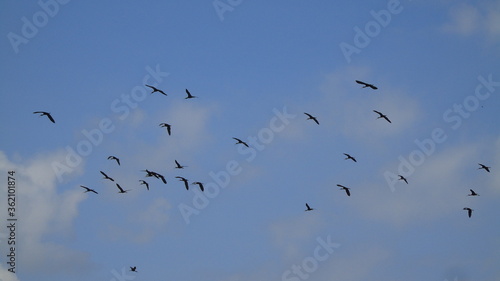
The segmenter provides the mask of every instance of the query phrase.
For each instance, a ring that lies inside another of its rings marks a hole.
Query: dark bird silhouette
[[[351,188],[348,188],[342,185],[338,184],[336,185],[339,187],[341,187],[340,190],[345,190],[345,191],[347,195],[348,196],[350,196],[351,195],[349,189]]]
[[[146,181],[142,180],[139,180],[139,181],[141,185],[145,185],[148,191],[149,191],[149,185]]]
[[[176,160],[174,160],[176,165],[175,169],[176,168],[179,169],[183,169],[184,167],[188,167],[186,166],[180,165],[178,161]]]
[[[92,192],[96,194],[97,194],[99,193],[94,190],[85,186],[81,185],[79,186],[83,188],[87,190],[83,192],[85,193],[88,192]]]
[[[346,156],[345,160],[351,159],[352,161],[357,162],[357,160],[353,157],[350,155],[346,153],[342,153]]]
[[[408,183],[407,179],[403,176],[401,175],[397,175],[399,176],[399,180],[403,180],[407,185]]]
[[[202,183],[200,182],[192,182],[193,186],[195,184],[199,186],[199,187],[202,192],[204,191],[204,187]]]
[[[111,160],[115,160],[118,164],[119,165],[120,165],[120,161],[119,158],[118,158],[114,156],[110,156],[106,159]]]
[[[249,145],[245,142],[240,139],[234,137],[232,138],[238,142],[235,144],[242,144],[247,147],[249,147]]]
[[[141,171],[147,172],[146,173],[145,177],[153,177],[155,176],[155,172],[150,171],[146,169]]]
[[[153,91],[150,93],[153,94],[154,92],[158,92],[166,96],[167,96],[167,94],[161,90],[156,88],[156,87],[145,84],[147,85],[144,85],[152,89]]]
[[[110,177],[106,174],[104,172],[100,171],[100,172],[104,177],[104,179],[109,179],[110,181],[114,181],[114,179]]]
[[[117,182],[116,184],[117,188],[119,189],[119,193],[126,193],[131,190],[123,190],[123,189]]]
[[[479,194],[477,194],[474,190],[470,189],[470,191],[471,193],[467,195],[470,196],[479,196]]]
[[[187,95],[188,96],[184,99],[197,98],[196,96],[191,95],[191,93],[187,90],[189,89],[185,89],[185,91]]]
[[[304,211],[310,211],[315,210],[309,206],[307,202],[306,204],[306,208],[308,208]]]
[[[36,111],[32,113],[36,114],[40,114],[40,116],[44,116],[44,115],[48,117],[49,120],[53,123],[55,123],[55,121],[51,115],[50,113],[42,111]]]
[[[481,167],[477,169],[483,169],[487,171],[488,172],[490,172],[490,168],[492,167],[488,167],[480,163],[478,163]]]
[[[378,116],[377,119],[383,118],[390,123],[392,123],[387,116],[378,111],[374,110],[373,110],[375,113],[379,114],[379,118]]]
[[[158,179],[162,179],[160,180],[165,184],[167,184],[167,182],[163,175],[160,174],[155,172],[151,172],[154,177]]]
[[[177,179],[178,177],[179,181],[183,181],[185,186],[186,190],[189,190],[188,180],[185,178],[184,177],[176,176]]]
[[[463,210],[467,210],[468,214],[469,219],[470,218],[472,214],[473,209],[465,207],[464,209],[463,207]]]
[[[139,272],[136,270],[136,266],[132,266],[134,267],[130,267],[130,271],[135,272]]]
[[[355,82],[364,86],[361,88],[365,88],[368,87],[374,90],[377,90],[378,88],[371,84],[367,83],[357,80],[355,80]]]
[[[162,123],[158,125],[161,127],[166,127],[168,135],[171,135],[171,125],[166,123]]]
[[[312,120],[317,124],[319,125],[319,123],[316,117],[312,116],[311,114],[307,113],[304,112],[304,114],[308,116],[309,117],[305,120],[307,120],[311,119]]]

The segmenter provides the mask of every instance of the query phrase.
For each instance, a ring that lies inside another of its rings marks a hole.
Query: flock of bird
[[[146,169],[141,172],[145,172],[144,178],[154,178],[160,180],[164,184],[168,184],[165,178],[162,174]],[[115,181],[115,179],[109,176],[104,171],[99,171],[105,180],[113,182],[118,190],[118,193],[124,194],[131,190],[122,189],[120,184]],[[54,124],[55,120],[49,112],[41,111],[35,111],[34,114],[38,114],[41,116],[46,116]],[[370,88],[373,90],[377,90],[378,88],[372,84],[367,83],[357,80],[355,82],[364,86],[361,88]],[[185,189],[189,191],[189,180],[181,176],[176,176],[175,178],[182,181]],[[152,93],[159,93],[166,96],[168,95],[162,90],[150,85],[144,85],[152,89],[151,95]],[[379,115],[376,119],[385,119],[387,122],[392,123],[390,119],[384,114],[376,110],[372,111]],[[350,188],[338,183],[336,186],[343,190],[347,196],[351,196]],[[309,113],[303,112],[307,116],[307,120],[312,120],[318,125],[320,124],[318,118]],[[160,123],[159,126],[166,129],[168,135],[171,135],[171,125],[167,123]],[[201,192],[204,192],[204,186],[202,182],[192,180],[191,185],[197,185]],[[116,162],[118,166],[121,166],[120,158],[110,154],[107,159]],[[139,185],[144,185],[147,190],[150,191],[150,183],[143,179],[139,179]],[[80,185],[81,188],[85,189],[84,193],[90,192],[98,195],[97,191],[84,185]],[[235,144],[240,144],[246,147],[250,147],[247,143],[239,138],[233,137],[236,142]],[[357,162],[356,158],[347,153],[343,153],[345,160],[350,160],[354,162]],[[173,160],[175,164],[174,169],[183,169],[188,166],[181,165],[177,160]],[[473,209],[464,206],[463,210],[466,210],[469,218],[472,216]],[[198,98],[190,93],[187,88],[185,91],[187,95],[185,99]],[[490,172],[490,167],[479,163],[480,167],[477,169],[483,169],[487,172]],[[309,211],[316,210],[307,203],[305,203],[306,207],[305,211]],[[403,175],[398,175],[400,180],[408,184],[408,180]],[[470,194],[467,196],[480,196],[474,190],[470,189]],[[137,272],[137,266],[131,266],[129,271]]]

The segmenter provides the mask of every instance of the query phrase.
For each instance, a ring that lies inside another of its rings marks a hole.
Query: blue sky
[[[16,171],[16,275],[8,272],[7,188],[3,188],[0,206],[1,279],[5,281],[114,280],[213,280],[230,281],[265,280],[500,280],[500,227],[498,222],[500,193],[500,142],[498,121],[500,102],[500,1],[363,1],[335,2],[217,0],[194,3],[185,1],[117,1],[95,2],[43,0],[27,2],[3,2],[0,10],[2,94],[0,164],[2,182],[7,183],[7,171]],[[177,176],[204,183],[204,194],[193,184],[187,192]],[[130,192],[120,195],[114,183],[104,180],[98,171],[104,171]],[[145,178],[144,168],[165,175],[167,185],[154,178]],[[34,115],[33,111],[50,111],[56,122]],[[168,96],[150,92],[145,83],[164,89]],[[354,80],[373,83],[379,90],[363,89]],[[373,109],[385,113],[393,123],[378,118]],[[248,142],[250,147],[235,145],[234,136]],[[317,117],[320,125],[306,119],[305,111]],[[172,124],[171,137],[158,123]],[[94,189],[100,194],[84,193],[80,184]],[[478,169],[479,162],[491,167],[491,173]],[[121,166],[107,159],[111,154],[120,158]],[[185,88],[198,98],[185,100]],[[350,198],[336,184],[351,188]],[[343,152],[353,155],[358,161],[345,160]],[[174,159],[188,167],[175,170]],[[408,185],[396,179],[400,173],[408,179]],[[139,184],[141,178],[149,182],[150,190]],[[474,189],[480,196],[470,198],[468,189]],[[469,219],[464,206],[475,210]],[[304,213],[306,203],[316,210]],[[129,266],[137,266],[138,273],[129,272]]]

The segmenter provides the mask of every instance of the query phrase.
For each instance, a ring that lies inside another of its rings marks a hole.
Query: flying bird
[[[345,191],[347,195],[348,196],[350,196],[351,195],[349,189],[351,188],[348,188],[342,185],[338,184],[336,185],[339,187],[341,187],[340,190],[345,190]]]
[[[166,127],[168,135],[171,135],[171,125],[166,123],[162,123],[158,125],[161,127]]]
[[[139,181],[141,185],[145,185],[148,191],[149,191],[149,185],[146,181],[142,180],[139,180]]]
[[[307,113],[304,112],[304,114],[308,116],[309,117],[305,120],[307,120],[311,119],[312,120],[317,124],[319,125],[319,123],[316,117],[312,116],[311,114]]]
[[[364,86],[361,88],[365,88],[368,87],[374,90],[377,90],[378,88],[371,84],[367,83],[357,80],[355,80],[355,82]]]
[[[130,267],[130,271],[135,272],[139,272],[136,270],[136,266],[132,266],[134,267]]]
[[[306,204],[306,208],[308,208],[304,211],[310,211],[315,210],[309,206],[307,202]]]
[[[146,169],[141,171],[147,172],[146,173],[146,176],[144,177],[153,177],[155,176],[155,172],[150,171]]]
[[[117,182],[116,185],[119,190],[119,193],[126,193],[130,190],[123,190],[123,189]]]
[[[44,116],[44,115],[48,117],[49,120],[53,123],[55,123],[55,121],[51,115],[50,113],[42,111],[36,111],[32,113],[35,114],[40,114],[40,116]]]
[[[245,142],[240,139],[234,137],[232,138],[238,142],[235,144],[242,144],[247,147],[249,147],[249,145]]]
[[[479,194],[477,194],[474,190],[470,189],[470,191],[471,193],[467,195],[470,196],[479,196]]]
[[[357,162],[357,160],[353,157],[350,155],[346,153],[342,153],[346,156],[345,160],[351,159],[352,161]]]
[[[204,191],[204,187],[202,183],[200,182],[192,182],[193,186],[195,184],[197,184],[202,192]]]
[[[106,159],[111,160],[115,160],[118,164],[119,165],[120,165],[120,161],[119,158],[118,158],[114,156],[110,156]]]
[[[470,218],[472,214],[473,209],[465,207],[464,209],[463,207],[463,210],[467,210],[468,214],[469,219]]]
[[[185,89],[185,91],[187,95],[188,96],[184,99],[197,98],[197,96],[190,95],[192,94],[187,90],[189,89]]]
[[[378,114],[379,114],[379,118],[378,116],[377,119],[383,118],[390,123],[392,123],[387,116],[378,111],[374,110],[372,111]]]
[[[152,175],[153,176],[158,179],[161,179],[164,184],[167,184],[167,182],[164,177],[164,176],[158,173],[154,172],[150,172]]]
[[[399,176],[399,180],[403,180],[407,185],[408,183],[407,179],[403,176],[401,175],[397,175]]]
[[[490,168],[492,167],[488,167],[480,163],[478,163],[481,167],[477,169],[483,169],[487,171],[488,172],[490,172]]]
[[[150,93],[153,94],[154,92],[158,92],[166,96],[167,96],[167,94],[161,90],[156,88],[156,87],[145,84],[147,85],[144,85],[152,89],[153,91]]]
[[[83,188],[87,190],[83,192],[85,193],[88,192],[92,192],[96,194],[97,194],[99,193],[94,190],[85,186],[81,185],[79,186]]]
[[[114,179],[110,177],[106,174],[104,172],[100,171],[100,172],[104,177],[104,179],[109,179],[110,181],[114,181]]]
[[[179,181],[183,181],[185,186],[186,190],[189,190],[188,180],[185,178],[180,176],[176,176],[177,179],[178,177]]]
[[[180,165],[178,161],[176,160],[174,160],[176,165],[175,169],[176,168],[179,169],[183,169],[184,167],[188,167],[186,166]]]

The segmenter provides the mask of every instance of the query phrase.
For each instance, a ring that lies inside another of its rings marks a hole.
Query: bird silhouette
[[[106,159],[111,160],[115,160],[118,164],[119,166],[120,164],[120,159],[114,156],[110,156]]]
[[[371,84],[367,83],[357,80],[355,80],[355,82],[364,86],[361,88],[365,88],[368,87],[374,90],[377,90],[378,88]]]
[[[403,180],[407,185],[408,183],[407,179],[403,176],[401,175],[397,175],[399,176],[399,180]]]
[[[304,211],[310,211],[315,210],[309,206],[307,202],[306,204],[305,204],[307,209]]]
[[[472,214],[473,209],[466,207],[464,208],[463,209],[463,210],[467,210],[468,214],[469,219],[470,218]]]
[[[110,181],[114,181],[114,179],[110,177],[106,174],[104,172],[100,171],[100,172],[104,177],[104,179],[109,179]]]
[[[480,163],[478,163],[481,167],[477,169],[483,169],[487,171],[488,172],[490,172],[490,168],[492,167],[488,167]]]
[[[479,196],[479,194],[477,194],[474,190],[470,189],[470,191],[471,193],[467,195],[470,196]]]
[[[197,96],[190,95],[192,94],[187,90],[189,89],[185,89],[185,91],[187,95],[187,97],[185,99],[197,98]]]
[[[304,114],[308,116],[309,117],[305,120],[307,120],[311,119],[312,120],[317,124],[319,125],[319,122],[316,117],[312,116],[311,114],[307,113],[304,112]]]
[[[349,189],[351,188],[348,188],[342,185],[338,184],[336,185],[339,187],[341,187],[340,190],[345,190],[345,191],[347,195],[348,196],[350,196],[351,195]]]
[[[204,191],[204,187],[202,183],[200,182],[195,181],[197,182],[192,182],[193,185],[195,185],[195,184],[199,186],[200,190],[203,192]]]
[[[374,110],[372,111],[378,114],[379,114],[379,118],[378,116],[377,119],[383,118],[390,123],[392,123],[387,116],[378,111]]]
[[[153,91],[150,93],[153,94],[154,92],[158,92],[166,96],[167,96],[167,94],[161,90],[156,88],[156,87],[145,84],[147,85],[144,85],[152,89]]]
[[[357,160],[353,157],[350,155],[346,153],[342,153],[346,156],[345,160],[351,159],[352,161],[357,162]]]
[[[164,176],[156,172],[149,171],[151,174],[153,176],[158,179],[159,179],[165,184],[167,184],[167,182]]]
[[[40,116],[44,116],[44,115],[48,117],[49,120],[53,123],[55,123],[55,121],[51,115],[50,113],[42,111],[36,111],[32,113],[35,114],[40,114]]]
[[[155,172],[150,171],[147,169],[141,171],[147,172],[146,173],[145,177],[154,177]]]
[[[126,193],[131,190],[124,190],[117,182],[116,184],[117,188],[119,189],[119,193]]]
[[[245,142],[238,138],[233,137],[233,139],[237,141],[236,145],[237,144],[242,144],[247,147],[249,147],[249,145]]]
[[[158,125],[161,127],[166,127],[168,135],[171,135],[171,125],[166,123],[162,123]]]
[[[177,179],[178,177],[179,181],[183,181],[185,186],[186,190],[189,190],[188,180],[185,178],[180,176],[176,176]]]
[[[130,270],[130,271],[135,272],[139,272],[136,270],[136,266],[134,266],[132,267],[131,265]]]
[[[175,169],[176,168],[179,169],[183,169],[184,167],[188,167],[186,166],[180,165],[178,161],[176,160],[174,160],[176,165]]]
[[[145,185],[148,191],[149,191],[149,185],[146,181],[142,180],[139,180],[139,181],[141,185]]]
[[[94,190],[85,186],[81,185],[79,186],[83,188],[87,190],[83,192],[85,193],[88,192],[92,192],[96,194],[97,194],[99,193]]]

